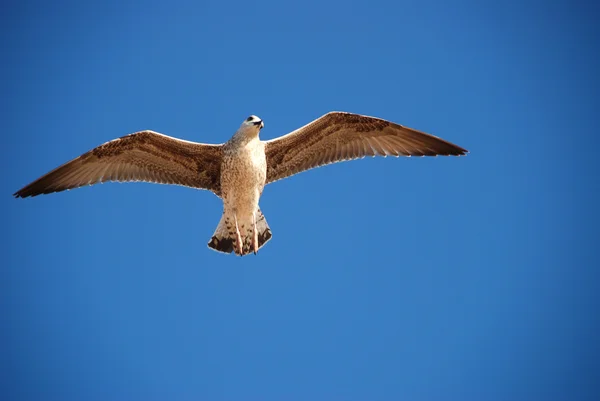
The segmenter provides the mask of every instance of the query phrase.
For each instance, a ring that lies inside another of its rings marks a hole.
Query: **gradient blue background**
[[[15,1],[3,4],[1,32],[2,194],[0,398],[10,400],[595,400],[600,398],[598,207],[599,15],[598,6],[581,2],[390,1],[305,3],[261,2],[148,2],[144,4]],[[273,240],[256,256],[240,258],[216,253],[205,247],[221,215],[221,201],[208,192],[149,184],[108,184],[31,199],[12,199],[11,194],[52,168],[108,140],[146,128],[189,140],[217,143],[226,141],[250,113],[265,120],[263,140],[282,135],[333,109],[383,117],[443,137],[472,151],[466,158],[369,159],[317,169],[266,187],[260,204],[273,231]]]

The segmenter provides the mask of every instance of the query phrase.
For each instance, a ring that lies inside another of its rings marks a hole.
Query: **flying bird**
[[[223,214],[208,246],[216,251],[241,255],[255,253],[271,239],[272,233],[259,206],[259,200],[265,185],[307,170],[337,162],[372,156],[408,156],[465,155],[468,151],[442,139],[383,119],[344,112],[330,112],[291,133],[271,140],[260,141],[259,134],[265,123],[254,114],[245,120],[230,140],[222,144],[205,144],[182,140],[148,130],[138,132],[107,142],[60,166],[16,192],[13,196],[24,198],[61,191],[108,181],[130,182],[137,181],[179,185],[211,191],[223,200]]]

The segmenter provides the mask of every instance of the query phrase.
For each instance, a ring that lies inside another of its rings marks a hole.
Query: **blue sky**
[[[575,2],[338,2],[286,4],[282,2],[101,2],[29,2],[6,3],[2,15],[2,186],[2,240],[0,288],[0,391],[4,400],[458,400],[593,400],[600,396],[599,304],[597,116],[600,102],[598,5]],[[52,168],[108,140],[146,128],[200,143],[226,142],[247,115],[257,114],[265,121],[264,140],[282,135],[333,109],[378,116],[443,137],[471,151],[466,158],[369,159],[316,169],[266,187],[260,204],[273,231],[273,240],[256,255],[242,258],[218,254],[205,247],[220,218],[221,201],[210,193],[180,187],[144,184],[107,184],[30,199],[13,199],[10,194]]]

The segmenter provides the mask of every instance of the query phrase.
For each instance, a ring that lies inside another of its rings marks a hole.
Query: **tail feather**
[[[237,243],[235,221],[234,216],[224,213],[211,239],[208,243],[208,247],[218,252],[229,253],[234,252],[241,256],[254,252],[252,244],[253,238],[253,232],[252,215],[248,217],[243,217],[237,216],[238,227],[242,238],[242,253],[239,252],[239,247]],[[257,211],[257,222],[256,222],[258,242],[258,250],[271,239],[272,234],[264,216],[260,210]]]

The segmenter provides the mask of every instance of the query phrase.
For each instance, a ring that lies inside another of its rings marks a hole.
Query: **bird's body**
[[[16,198],[56,192],[106,181],[141,181],[182,185],[211,191],[223,199],[223,215],[208,245],[217,251],[245,255],[259,250],[273,235],[259,207],[259,200],[265,185],[309,169],[336,162],[371,156],[412,156],[465,155],[467,150],[441,139],[382,119],[343,112],[331,112],[289,134],[267,141],[260,141],[259,134],[264,125],[260,118],[252,116],[245,120],[230,140],[222,145],[203,144],[181,140],[150,131],[142,131],[108,142],[57,168],[15,193]]]
[[[252,138],[233,138],[223,146],[223,159],[221,171],[221,194],[223,199],[225,211],[243,214],[252,213],[258,206],[258,202],[266,182],[266,174],[267,168],[264,143],[256,136]]]
[[[223,159],[221,171],[221,192],[224,208],[222,218],[209,244],[213,249],[227,253],[231,252],[231,247],[236,246],[236,253],[245,254],[251,251],[256,252],[270,237],[270,231],[263,216],[258,207],[259,200],[266,182],[266,174],[267,168],[265,152],[265,145],[253,131],[251,127],[238,131],[234,137],[223,146]],[[263,242],[259,244],[259,238],[269,235]],[[257,222],[265,222],[260,227],[256,227],[255,221]]]

